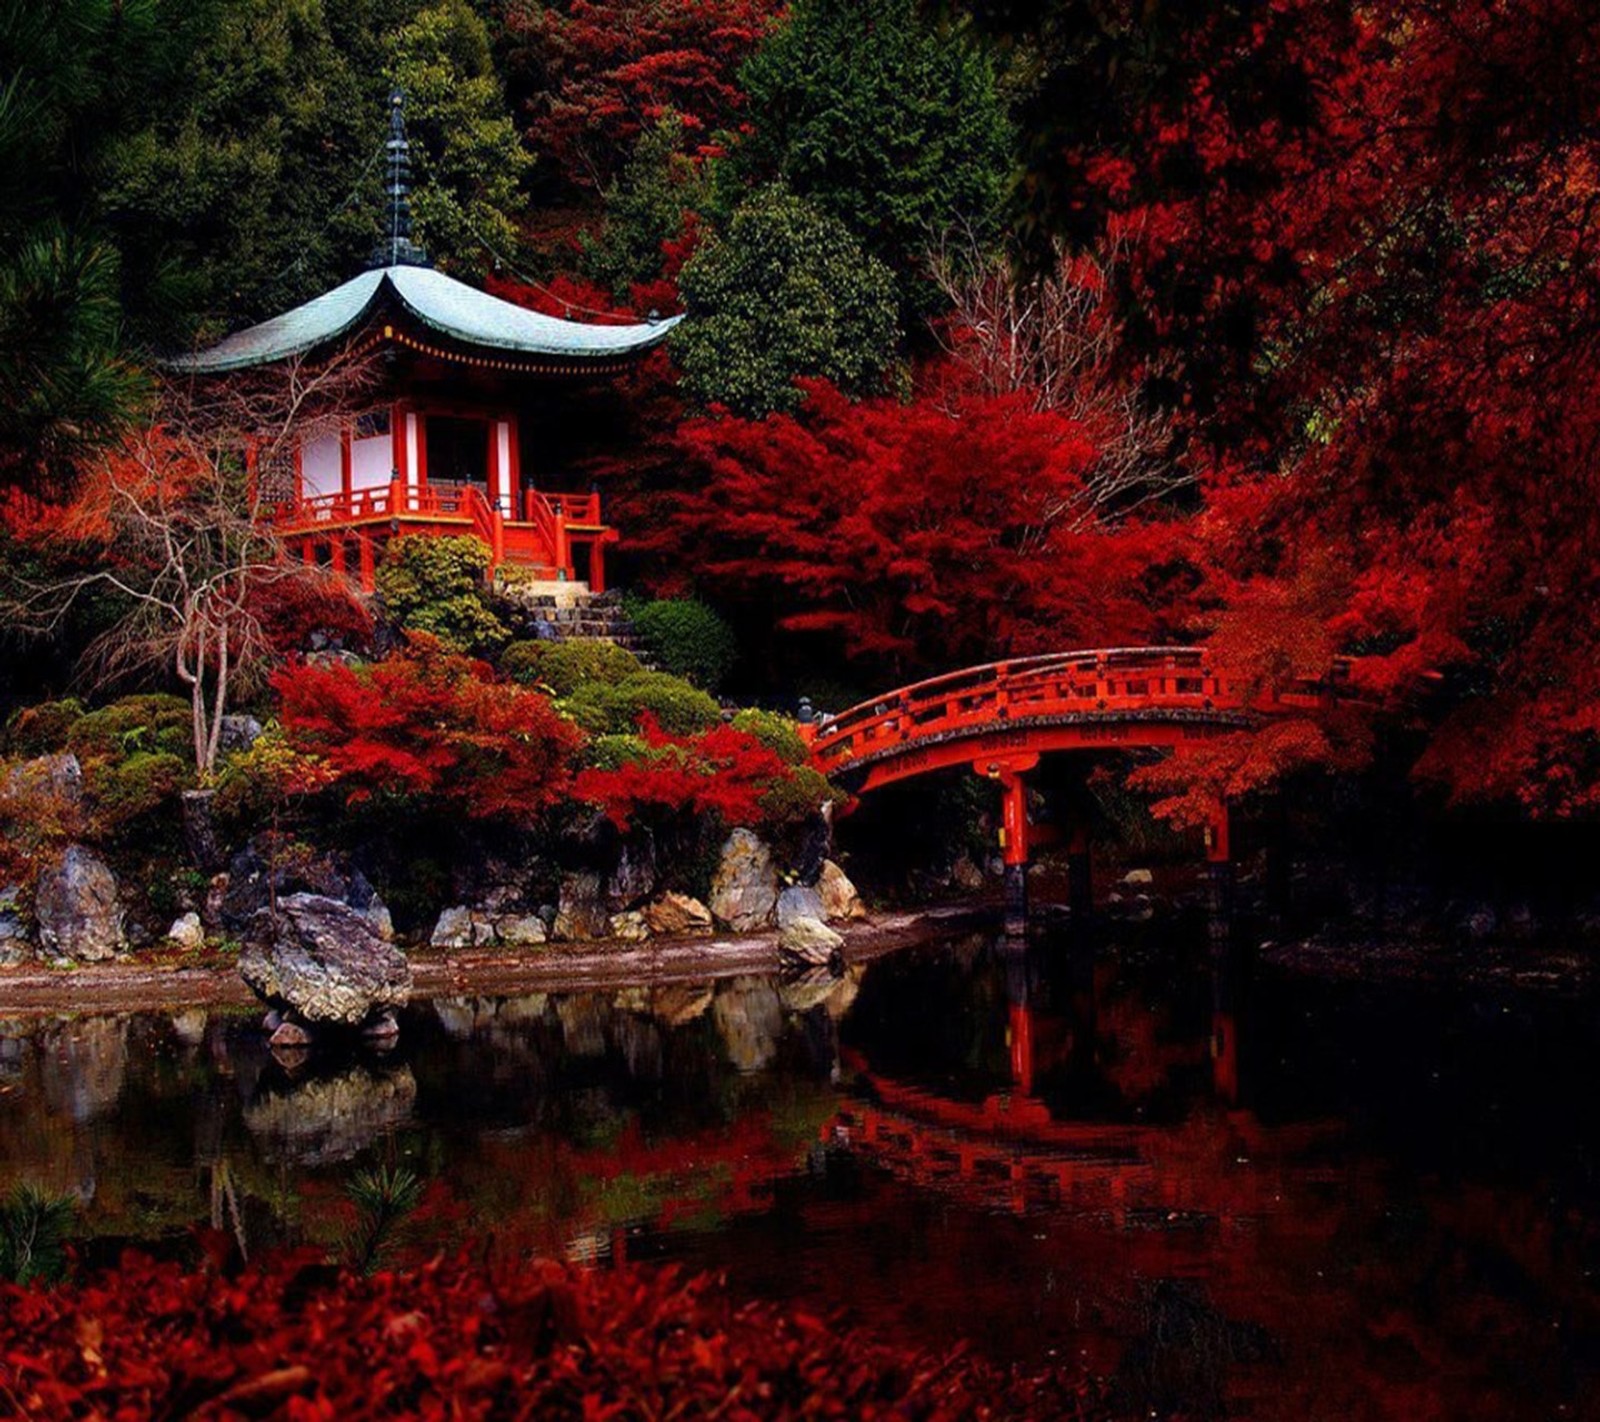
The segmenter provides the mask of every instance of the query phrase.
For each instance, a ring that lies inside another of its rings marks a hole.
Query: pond
[[[110,1260],[126,1242],[182,1251],[196,1225],[225,1229],[252,1251],[282,1242],[336,1245],[351,1174],[377,1163],[406,1164],[431,1183],[413,1230],[416,1246],[492,1234],[499,1250],[531,1248],[583,1261],[666,1260],[725,1274],[733,1291],[833,1310],[899,1340],[941,1348],[961,1337],[1002,1360],[1069,1359],[1114,1379],[1118,1399],[1138,1415],[1446,1419],[1600,1416],[1600,1116],[1591,1103],[1600,1055],[1594,1002],[1504,988],[1344,985],[1211,959],[1199,928],[1179,924],[1096,944],[1048,933],[1025,952],[983,935],[931,941],[855,968],[843,980],[739,977],[651,988],[414,1003],[394,1052],[283,1065],[268,1053],[255,1017],[201,1012],[0,1021],[0,1189],[23,1179],[77,1196],[90,1260]]]

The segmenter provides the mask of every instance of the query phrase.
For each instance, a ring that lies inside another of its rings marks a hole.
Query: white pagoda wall
[[[352,446],[352,489],[359,490],[386,487],[393,477],[394,445],[391,436],[387,433],[354,440]]]
[[[340,439],[335,435],[329,434],[308,442],[301,447],[300,468],[302,498],[310,498],[342,492],[342,465]]]

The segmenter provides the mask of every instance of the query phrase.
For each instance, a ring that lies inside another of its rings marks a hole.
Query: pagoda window
[[[309,499],[341,493],[343,488],[342,442],[337,434],[330,433],[308,441],[301,446],[299,454],[300,491],[302,498]]]
[[[485,485],[488,477],[490,424],[482,418],[462,418],[429,414],[425,423],[427,481]]]
[[[379,409],[357,416],[352,431],[351,484],[353,491],[385,487],[394,476],[394,450],[389,409]]]

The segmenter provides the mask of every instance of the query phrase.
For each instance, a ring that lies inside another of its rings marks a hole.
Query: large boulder
[[[778,896],[776,915],[779,929],[800,918],[823,919],[827,915],[819,890],[811,886],[793,885],[783,889]]]
[[[0,886],[0,967],[20,966],[33,958],[33,946],[28,937],[20,911],[22,887],[13,884]]]
[[[633,908],[648,898],[655,888],[657,875],[654,839],[646,832],[631,837],[623,844],[620,856],[608,879],[607,890],[608,905],[614,913]]]
[[[573,871],[563,876],[553,934],[556,939],[579,941],[602,940],[611,936],[610,913],[604,882],[599,874],[586,871]]]
[[[413,978],[409,961],[369,917],[334,899],[298,893],[280,901],[276,915],[264,910],[250,923],[238,970],[248,985],[270,1005],[308,1024],[355,1027],[409,1001]]]
[[[722,848],[719,865],[714,877],[709,908],[715,919],[734,931],[743,933],[756,931],[772,925],[778,898],[778,879],[770,851],[765,843],[747,828],[735,829]]]
[[[849,921],[866,917],[866,910],[856,888],[837,863],[829,859],[822,866],[816,885],[823,912],[819,916],[828,921]]]
[[[696,936],[710,934],[713,930],[712,914],[702,902],[687,895],[669,891],[648,904],[643,911],[647,925],[653,934],[661,936]]]
[[[218,910],[223,929],[241,935],[263,909],[269,908],[275,894],[279,900],[296,895],[310,895],[335,900],[370,918],[382,937],[390,936],[393,928],[385,905],[363,873],[330,854],[298,855],[285,851],[275,852],[270,836],[259,836],[237,854],[229,864],[226,885]]]
[[[780,961],[786,966],[806,968],[835,966],[842,963],[841,951],[844,943],[843,937],[816,917],[795,917],[781,928],[779,940]]]
[[[70,751],[36,758],[14,766],[7,772],[0,786],[0,798],[11,800],[26,798],[46,797],[74,809],[82,804],[84,792],[84,779],[80,762]]]
[[[115,876],[107,863],[94,851],[80,844],[69,846],[59,863],[40,874],[36,889],[34,911],[40,946],[47,955],[82,961],[98,961],[111,958],[125,948],[124,913]]]

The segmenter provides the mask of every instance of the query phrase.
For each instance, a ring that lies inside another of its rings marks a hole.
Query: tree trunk
[[[215,822],[214,809],[215,791],[210,788],[184,791],[182,798],[182,819],[186,850],[195,867],[208,874],[215,873],[224,868],[224,857]]]

